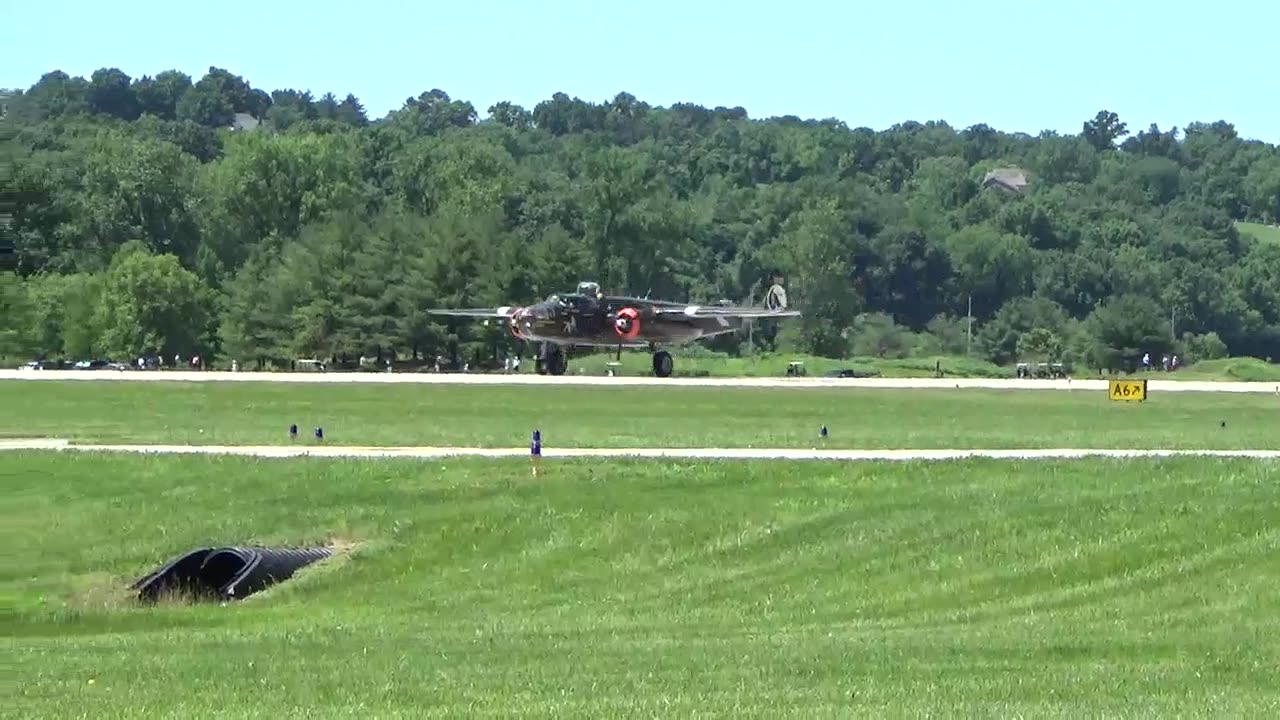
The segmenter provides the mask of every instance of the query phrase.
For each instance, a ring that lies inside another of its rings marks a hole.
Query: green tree
[[[47,357],[59,357],[68,354],[64,349],[67,345],[65,338],[70,331],[71,340],[75,341],[76,329],[67,327],[67,321],[85,310],[81,306],[69,304],[79,299],[68,290],[77,285],[82,276],[49,273],[28,277],[25,282],[29,307],[28,330],[34,354]]]
[[[89,142],[77,212],[81,214],[83,226],[103,256],[108,257],[128,239],[141,238],[152,251],[172,252],[190,264],[193,260],[200,239],[191,209],[196,161],[170,142],[130,137],[124,133],[105,131]]]
[[[281,289],[275,276],[278,266],[278,259],[270,249],[258,247],[254,250],[232,278],[223,286],[224,298],[218,333],[221,349],[226,358],[243,362],[256,361],[262,364],[272,359],[284,360],[291,355],[290,338],[292,331],[287,309],[279,296]]]
[[[1272,153],[1270,156],[1257,162],[1251,166],[1243,182],[1243,189],[1252,214],[1264,222],[1280,224],[1280,153]]]
[[[1063,340],[1051,330],[1041,327],[1037,327],[1019,336],[1016,349],[1018,360],[1029,362],[1057,362],[1063,360]]]
[[[30,354],[37,347],[33,336],[34,316],[31,300],[22,279],[14,272],[0,272],[0,357],[14,358]]]
[[[68,276],[59,296],[63,310],[60,321],[61,327],[63,351],[68,358],[79,359],[96,359],[109,352],[102,341],[104,316],[100,308],[104,286],[102,274],[79,273]]]
[[[1098,151],[1110,150],[1114,148],[1116,142],[1129,134],[1126,123],[1121,121],[1116,113],[1110,111],[1102,110],[1091,120],[1084,123],[1081,136]]]
[[[118,68],[103,68],[94,72],[91,77],[87,95],[88,105],[91,112],[108,115],[127,121],[135,120],[140,114],[139,103],[130,77]]]
[[[1172,350],[1172,342],[1165,319],[1158,305],[1148,297],[1133,295],[1121,295],[1111,298],[1096,309],[1088,318],[1089,332],[1094,341],[1088,358],[1091,363],[1100,368],[1133,370],[1140,366],[1141,359],[1146,353],[1157,359]]]
[[[1133,135],[1113,111],[1101,110],[1075,134],[1007,132],[981,123],[959,130],[943,120],[905,120],[879,131],[830,119],[752,118],[742,107],[656,106],[623,90],[595,101],[557,92],[528,110],[508,101],[493,102],[483,123],[471,103],[437,88],[414,96],[383,118],[370,118],[354,92],[280,88],[265,91],[223,68],[211,67],[196,80],[175,69],[135,79],[106,66],[83,78],[56,69],[0,98],[0,164],[11,170],[4,200],[24,296],[32,300],[26,331],[36,352],[64,352],[80,357],[126,350],[145,339],[97,309],[120,282],[108,272],[124,244],[139,240],[150,257],[170,257],[215,293],[206,308],[218,342],[245,362],[305,353],[393,356],[508,350],[513,340],[493,326],[427,317],[425,306],[524,303],[590,278],[613,290],[695,302],[757,302],[775,274],[785,276],[800,322],[757,323],[747,338],[725,337],[707,344],[728,354],[786,347],[840,356],[869,347],[888,353],[966,352],[973,310],[974,352],[1000,362],[1059,348],[1067,358],[1122,365],[1151,337],[1217,338],[1228,354],[1280,358],[1280,249],[1241,233],[1237,221],[1280,223],[1280,154],[1274,144],[1242,138],[1228,120],[1190,121],[1166,130],[1152,124]],[[1151,328],[1112,312],[1136,297],[1153,320]],[[241,112],[263,122],[255,128],[232,124]]]
[[[297,237],[303,227],[323,220],[335,213],[362,209],[367,196],[362,178],[357,140],[347,135],[288,135],[276,137],[260,133],[241,133],[228,138],[222,160],[207,165],[196,183],[202,202],[199,210],[203,236],[218,264],[201,272],[209,282],[242,264],[251,246],[265,241],[277,245]]]
[[[796,289],[792,295],[808,310],[798,321],[782,331],[786,333],[793,327],[799,334],[798,342],[803,349],[814,354],[839,358],[845,357],[851,348],[849,331],[855,319],[863,310],[863,300],[854,283],[851,263],[859,238],[845,225],[837,204],[831,200],[822,200],[800,212],[790,224],[780,243],[785,249],[786,267]]]
[[[191,77],[185,73],[175,70],[168,70],[159,73],[153,78],[144,75],[133,84],[133,91],[137,101],[139,111],[143,114],[149,114],[163,120],[177,120],[177,105],[183,96],[192,86]]]
[[[210,350],[208,334],[211,315],[211,296],[195,275],[181,266],[175,256],[167,254],[153,254],[140,242],[130,242],[121,247],[102,277],[100,296],[96,304],[93,323],[100,333],[97,345],[102,351],[120,360],[156,353],[166,357],[172,354],[187,356]]]

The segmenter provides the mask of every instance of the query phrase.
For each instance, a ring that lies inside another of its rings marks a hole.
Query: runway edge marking
[[[543,458],[595,457],[666,459],[726,459],[871,461],[952,460],[975,458],[1015,460],[1107,458],[1202,457],[1280,459],[1280,450],[1138,449],[1094,448],[946,449],[878,449],[874,450],[773,448],[564,448],[543,450]],[[232,455],[267,458],[312,457],[341,458],[374,458],[517,457],[527,454],[527,448],[440,447],[266,446],[79,444],[57,439],[0,440],[0,451],[65,451],[153,454],[195,454]]]
[[[571,386],[629,387],[640,386],[681,387],[935,389],[970,389],[1058,391],[1094,391],[1108,389],[1108,379],[929,378],[777,378],[749,377],[659,378],[648,376],[544,376],[531,374],[395,373],[270,373],[207,371],[144,371],[0,370],[0,380],[104,382],[261,382],[337,384],[381,384]],[[1183,392],[1280,393],[1280,383],[1268,382],[1166,380],[1150,379],[1147,386],[1152,393]]]

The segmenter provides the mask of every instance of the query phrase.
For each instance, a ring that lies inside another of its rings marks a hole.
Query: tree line
[[[11,167],[0,256],[13,267],[0,278],[0,355],[74,358],[201,354],[228,364],[295,358],[412,358],[512,351],[512,340],[495,327],[428,316],[428,307],[501,305],[535,299],[594,279],[605,289],[680,300],[758,302],[773,273],[784,275],[791,304],[805,316],[767,331],[712,341],[711,348],[731,355],[781,349],[830,357],[968,354],[996,361],[1061,360],[1098,368],[1130,367],[1143,355],[1180,354],[1189,361],[1226,355],[1280,356],[1280,246],[1242,232],[1240,222],[1280,223],[1280,149],[1242,136],[1224,119],[1132,131],[1114,112],[1099,111],[1075,134],[1006,132],[981,124],[957,130],[943,121],[906,121],[880,132],[831,119],[751,118],[742,107],[653,106],[625,92],[601,103],[557,93],[530,109],[500,101],[482,118],[472,104],[434,88],[373,121],[355,95],[280,89],[268,92],[213,66],[198,80],[174,70],[137,78],[107,67],[83,79],[57,70],[3,96],[3,163]]]

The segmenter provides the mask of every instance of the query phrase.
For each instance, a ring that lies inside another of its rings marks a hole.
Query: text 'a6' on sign
[[[1147,379],[1136,380],[1126,379],[1121,380],[1111,379],[1108,390],[1110,399],[1114,401],[1145,401],[1147,397]]]

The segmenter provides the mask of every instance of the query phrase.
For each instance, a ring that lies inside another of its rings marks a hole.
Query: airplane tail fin
[[[768,289],[765,294],[763,302],[763,306],[770,311],[777,312],[783,311],[787,309],[787,296],[786,291],[781,282],[775,281]]]

